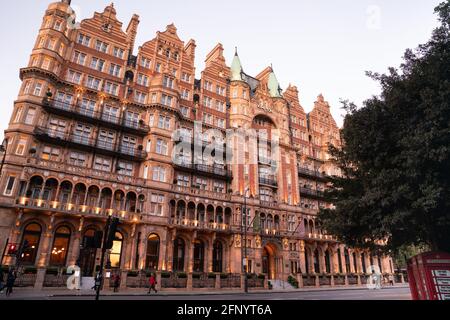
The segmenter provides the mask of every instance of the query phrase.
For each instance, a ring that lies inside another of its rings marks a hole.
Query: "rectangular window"
[[[164,195],[158,194],[152,194],[151,199],[150,212],[152,215],[156,215],[160,216],[163,215],[163,205],[165,201],[165,199]]]
[[[135,95],[134,96],[135,102],[139,103],[144,104],[146,103],[147,95],[144,93],[137,91],[135,91]]]
[[[217,100],[216,103],[216,109],[221,112],[225,112],[225,106],[224,102]]]
[[[95,78],[91,76],[89,76],[86,82],[86,86],[90,88],[95,90],[99,90],[101,80],[97,78]]]
[[[118,174],[122,175],[131,176],[133,175],[133,164],[128,162],[119,161],[118,166]]]
[[[86,167],[86,154],[78,152],[71,152],[70,154],[69,163],[76,166],[82,167]]]
[[[98,170],[108,172],[112,171],[111,170],[111,160],[107,158],[97,156],[95,159],[94,168],[96,170]]]
[[[148,87],[149,83],[149,79],[148,76],[147,76],[143,74],[140,73],[138,74],[137,83],[142,86]]]
[[[27,115],[25,117],[25,124],[32,125],[34,124],[34,118],[36,115],[36,108],[32,107],[29,107],[27,111]]]
[[[73,71],[74,70],[69,70],[66,78],[67,80],[68,81],[76,84],[80,84],[82,75],[81,73]]]
[[[101,59],[94,57],[93,57],[91,61],[90,68],[91,68],[95,70],[99,70],[97,71],[103,72],[104,64],[105,66],[105,61]]]
[[[163,129],[170,130],[170,117],[160,116],[159,115],[158,128]]]
[[[15,115],[13,123],[19,123],[21,120],[22,115],[23,107],[18,107],[16,113],[16,115]]]
[[[182,96],[181,94],[182,99],[187,100],[189,100],[190,96],[190,94],[189,90],[185,89],[182,90]]]
[[[95,111],[95,107],[96,103],[94,100],[90,100],[85,98],[83,98],[80,109],[79,110],[80,114],[91,117],[93,117]]]
[[[155,70],[156,72],[160,73],[161,71],[161,63],[156,63]]]
[[[77,125],[74,131],[73,141],[77,143],[86,145],[90,145],[91,128],[92,127],[81,124],[77,124]]]
[[[152,68],[151,67],[151,60],[145,57],[141,57],[140,63],[141,67],[148,69]]]
[[[50,70],[50,61],[51,63],[50,59],[45,58],[42,64],[42,69],[49,70]]]
[[[99,148],[109,150],[113,150],[114,148],[115,133],[113,131],[101,130],[99,134],[97,145]]]
[[[163,84],[164,87],[173,89],[173,86],[174,82],[172,78],[165,76],[164,75]]]
[[[16,155],[23,156],[25,153],[26,146],[27,142],[27,138],[20,138],[20,139],[17,145],[16,151]]]
[[[122,139],[121,150],[121,152],[127,154],[134,155],[136,151],[136,145],[137,141],[136,138],[128,136],[124,136]]]
[[[58,137],[62,139],[64,138],[66,126],[66,121],[57,119],[53,118],[55,119],[50,119],[48,129],[49,127],[49,135],[53,137]]]
[[[123,59],[125,51],[123,51],[125,50],[117,47],[114,47],[113,54],[114,56],[118,58]]]
[[[185,187],[189,187],[190,185],[190,180],[189,176],[180,174],[178,174],[177,179],[177,185],[180,186]]]
[[[41,96],[42,90],[42,85],[41,83],[37,83],[35,86],[34,93],[35,96]]]
[[[104,91],[109,94],[112,95],[117,96],[118,94],[118,90],[119,86],[118,85],[111,82],[106,82],[105,85]]]
[[[189,117],[189,108],[184,106],[181,106],[181,112],[184,117]]]
[[[161,104],[171,107],[172,105],[173,98],[170,96],[163,94],[161,97]]]
[[[24,83],[23,88],[23,93],[24,95],[28,95],[30,92],[31,85],[31,81],[28,80]]]
[[[73,62],[84,66],[86,61],[86,57],[87,55],[78,51],[75,51],[74,54],[73,58]]]
[[[114,76],[116,77],[120,77],[121,71],[121,66],[111,63],[110,65],[109,74]]]
[[[16,177],[12,176],[10,176],[7,181],[6,188],[5,186],[4,195],[7,196],[11,196],[13,192],[14,187],[16,179]]]
[[[223,119],[217,119],[217,126],[221,128],[225,129],[225,120]]]
[[[158,166],[153,169],[153,180],[156,181],[161,182],[165,182],[166,180],[166,176],[165,178],[166,172],[165,168],[161,167]]]
[[[107,53],[108,47],[109,45],[106,43],[99,40],[96,41],[95,49],[98,51],[105,53]]]
[[[159,139],[157,139],[156,149],[156,153],[158,154],[167,156],[168,154],[168,146],[166,141]]]
[[[60,151],[60,149],[49,146],[45,146],[42,152],[41,159],[51,161],[59,161]]]
[[[91,38],[88,36],[83,34],[79,34],[78,37],[78,41],[77,39],[78,44],[80,44],[88,47],[90,46],[90,42]]]
[[[186,73],[182,73],[181,81],[182,79],[182,81],[190,83],[190,75]]]

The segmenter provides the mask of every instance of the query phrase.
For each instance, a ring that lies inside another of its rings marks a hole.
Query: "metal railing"
[[[73,115],[77,115],[97,121],[100,121],[114,126],[120,129],[130,129],[134,132],[140,132],[146,134],[150,131],[150,127],[142,121],[127,119],[125,118],[121,119],[120,117],[102,112],[97,111],[83,107],[81,103],[75,104],[65,102],[51,99],[45,99],[44,97],[43,103],[44,107],[52,111],[61,111],[68,114]]]
[[[228,231],[231,229],[229,224],[213,222],[210,222],[195,220],[180,218],[171,218],[170,223],[172,225],[181,226],[183,227],[196,229],[203,230],[226,231]]]
[[[106,151],[112,152],[124,155],[141,160],[145,159],[147,155],[145,151],[135,148],[124,145],[115,145],[111,144],[111,142],[98,139],[94,139],[86,136],[51,129],[43,127],[37,127],[35,130],[35,134],[39,137],[49,139],[54,143],[63,142],[68,142],[84,147],[95,148],[101,152],[101,151],[105,152]]]
[[[16,199],[16,205],[23,208],[42,210],[56,211],[71,214],[82,214],[100,216],[111,216],[126,220],[131,220],[133,221],[138,219],[139,213],[129,212],[129,211],[112,208],[105,208],[94,206],[74,204],[65,202],[54,201],[24,197],[20,197]]]

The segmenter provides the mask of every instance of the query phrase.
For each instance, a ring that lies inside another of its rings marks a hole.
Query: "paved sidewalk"
[[[168,296],[182,297],[197,296],[226,295],[243,295],[243,290],[203,291],[198,290],[188,291],[177,291],[173,290],[161,291],[157,293],[148,294],[146,289],[124,289],[115,294],[112,290],[105,290],[101,292],[101,296],[123,297],[142,296],[157,296],[161,297]],[[15,288],[13,293],[10,297],[6,297],[4,293],[0,295],[0,300],[13,299],[42,299],[54,297],[66,297],[95,296],[95,292],[92,290],[87,290],[73,291],[65,289],[48,289],[38,290],[23,288]],[[288,290],[250,290],[249,294],[254,295],[256,299],[259,294],[274,294],[283,293],[306,292],[337,291],[364,290],[370,290],[365,286],[354,286],[350,287],[336,287],[304,288]],[[409,288],[408,284],[400,284],[402,285],[388,286],[383,287],[382,290],[386,290],[402,288]]]

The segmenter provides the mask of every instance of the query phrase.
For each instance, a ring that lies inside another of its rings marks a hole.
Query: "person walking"
[[[394,277],[391,273],[389,276],[389,282],[391,286],[394,286]]]
[[[10,270],[7,277],[6,286],[7,287],[6,294],[7,297],[10,296],[13,291],[13,288],[16,278],[15,272],[12,270]]]
[[[121,278],[120,280],[120,276],[121,275],[117,274],[115,275],[114,276],[114,292],[119,292],[120,282]]]
[[[157,283],[154,275],[155,274],[151,274],[149,281],[149,291],[148,293],[150,294],[152,290],[154,290],[156,294],[157,293],[156,286]]]

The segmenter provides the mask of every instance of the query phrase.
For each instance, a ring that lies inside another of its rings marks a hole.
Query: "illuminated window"
[[[50,260],[50,265],[55,266],[63,266],[66,264],[66,260],[69,247],[70,240],[71,234],[70,229],[66,227],[59,227],[55,232],[55,237],[53,243],[51,255]]]

